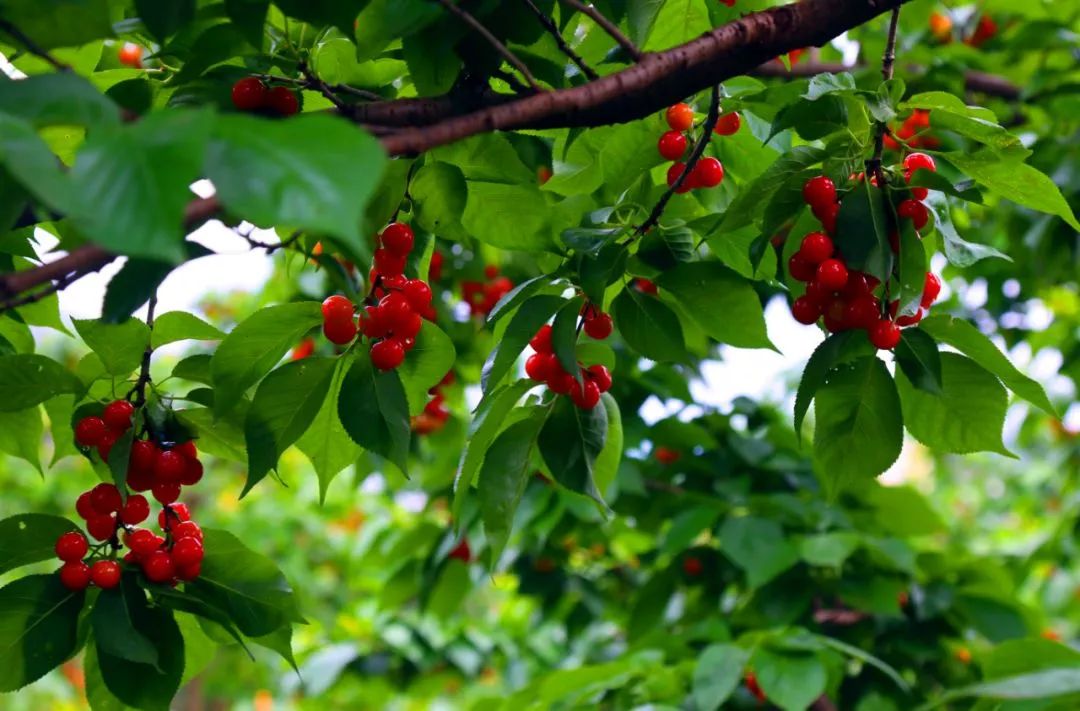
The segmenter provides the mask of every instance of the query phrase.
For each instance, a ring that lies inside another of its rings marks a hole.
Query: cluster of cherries
[[[231,99],[235,108],[240,111],[265,113],[269,115],[290,116],[299,112],[299,102],[295,93],[291,90],[284,86],[268,87],[259,77],[247,77],[236,81],[231,90]]]
[[[440,430],[449,418],[450,413],[445,404],[445,397],[441,391],[443,387],[453,384],[455,378],[453,370],[447,372],[437,385],[428,390],[432,398],[426,403],[422,413],[412,418],[411,426],[413,431],[419,434],[428,434]]]
[[[580,368],[581,382],[563,368],[553,350],[551,325],[545,324],[529,342],[535,353],[526,360],[525,369],[528,377],[537,382],[544,382],[550,390],[558,395],[569,395],[573,403],[581,409],[590,410],[596,407],[600,400],[601,394],[608,391],[613,383],[609,369],[600,364]]]
[[[994,37],[998,31],[997,23],[988,15],[984,14],[980,16],[971,34],[963,40],[965,44],[977,48]],[[944,44],[949,44],[953,39],[953,21],[949,15],[936,12],[932,12],[929,18],[929,32],[935,39]]]
[[[923,147],[929,149],[936,149],[940,147],[940,141],[936,136],[921,134],[930,127],[930,110],[916,109],[902,122],[900,127],[895,132],[895,136],[889,133],[884,136],[884,146],[891,150],[900,150],[900,141],[911,147]]]
[[[677,103],[667,109],[665,116],[669,130],[662,134],[658,141],[658,151],[664,159],[673,161],[667,172],[667,183],[669,187],[673,186],[686,169],[686,164],[681,160],[689,146],[689,140],[686,133],[692,129],[695,117],[694,109],[686,103]],[[713,157],[701,157],[693,167],[691,172],[675,192],[682,194],[696,188],[711,188],[720,185],[724,176],[724,170],[720,161]],[[713,132],[720,135],[731,135],[738,131],[742,121],[737,113],[732,112],[720,115]]]
[[[483,282],[472,280],[462,281],[462,291],[464,300],[469,304],[471,316],[487,316],[501,298],[514,289],[514,284],[509,278],[499,275],[498,267],[494,265],[487,265],[484,269],[484,274],[487,281]]]
[[[874,277],[848,268],[829,235],[821,232],[811,232],[804,237],[797,252],[789,259],[788,268],[791,277],[807,284],[806,293],[792,302],[792,314],[796,320],[807,325],[813,324],[823,317],[825,328],[833,333],[853,329],[865,330],[874,346],[880,349],[892,349],[899,343],[902,327],[917,324],[941,292],[941,281],[936,275],[927,272],[920,307],[915,315],[896,317],[898,301],[889,303],[890,318],[882,317],[881,301],[873,294],[879,283]],[[835,233],[835,214],[838,209],[835,185],[827,176],[817,176],[807,181],[803,189],[803,197],[829,233]],[[911,188],[912,197],[901,202],[896,209],[899,217],[912,219],[916,230],[924,227],[929,214],[920,199],[927,195],[926,188]],[[928,155],[915,153],[904,159],[905,179],[910,182],[913,172],[920,169],[935,170],[933,160]],[[892,235],[893,250],[898,252],[898,236]]]
[[[590,303],[586,303],[583,307],[582,311],[583,327],[584,332],[590,337],[597,340],[603,340],[609,337],[613,330],[613,321],[610,315]]]
[[[330,296],[322,303],[323,332],[327,339],[338,345],[347,345],[355,339],[358,332],[373,340],[370,351],[372,363],[381,370],[390,370],[398,367],[403,361],[406,353],[415,346],[415,338],[421,329],[424,318],[434,318],[431,288],[422,279],[408,279],[404,274],[407,258],[414,246],[414,233],[408,225],[396,221],[387,226],[379,237],[381,245],[374,253],[374,266],[370,273],[370,299],[378,301],[365,307],[357,323],[354,302],[341,295]]]
[[[66,532],[56,542],[56,554],[64,563],[60,571],[61,582],[69,589],[82,590],[92,584],[104,589],[116,587],[120,580],[122,566],[104,550],[107,545],[114,552],[120,548],[119,532],[124,531],[124,542],[130,550],[123,561],[140,567],[149,581],[170,584],[193,580],[199,576],[204,553],[201,529],[191,520],[187,505],[176,503],[183,485],[194,485],[203,477],[203,468],[193,441],[164,447],[149,439],[135,439],[131,446],[126,477],[127,487],[135,492],[151,491],[155,499],[164,506],[157,521],[167,536],[158,536],[148,529],[134,528],[150,517],[150,505],[143,493],[132,493],[125,498],[114,484],[102,483],[81,494],[76,503],[76,511],[85,522],[90,537],[100,542],[93,547],[91,566],[84,562],[92,548],[81,532]],[[75,426],[75,440],[83,449],[95,448],[102,460],[107,462],[116,440],[133,425],[134,406],[126,400],[117,400],[105,407],[100,417],[92,416],[81,419]]]

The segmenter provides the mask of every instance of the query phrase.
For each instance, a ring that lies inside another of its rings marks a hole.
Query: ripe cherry
[[[265,104],[282,116],[290,116],[299,112],[299,102],[295,93],[286,87],[282,86],[276,86],[269,90],[266,94]]]
[[[408,225],[398,222],[388,224],[381,234],[382,246],[392,253],[403,257],[407,256],[413,249],[415,239],[413,231]]]
[[[788,265],[788,271],[792,279],[803,282],[807,282],[814,278],[817,267],[803,258],[798,251],[789,258]]]
[[[597,384],[593,379],[585,378],[583,383],[579,385],[575,382],[570,394],[571,398],[575,405],[581,409],[588,410],[594,409],[599,402],[601,393]]]
[[[255,77],[248,77],[239,80],[232,86],[231,97],[234,107],[241,111],[252,111],[263,107],[267,103],[268,93],[266,86],[262,81]]]
[[[844,320],[850,328],[869,329],[875,325],[880,316],[880,306],[878,300],[869,295],[861,295],[847,302]]]
[[[149,491],[152,487],[154,483],[154,478],[152,470],[140,470],[130,467],[126,477],[126,481],[128,488],[136,492],[142,492]]]
[[[391,276],[380,277],[381,285],[385,291],[398,291],[403,289],[408,280],[403,274]]]
[[[116,528],[116,521],[112,515],[95,515],[87,520],[87,530],[91,537],[97,540],[102,541],[110,539],[114,535]]]
[[[916,325],[921,321],[925,314],[925,310],[920,307],[914,314],[898,316],[895,320],[896,324],[902,328]],[[891,312],[895,312],[894,308]]]
[[[658,292],[658,286],[650,280],[645,278],[637,278],[635,281],[635,286],[640,292],[652,295],[656,295]]]
[[[290,360],[302,360],[314,354],[315,350],[315,341],[310,338],[305,338],[295,347],[293,349],[290,355]]]
[[[608,392],[612,385],[612,377],[608,368],[601,364],[596,364],[588,367],[586,377],[591,379],[595,382],[601,393]]]
[[[97,447],[98,454],[103,462],[108,462],[108,458],[112,448],[119,437],[116,432],[108,429],[98,442]]]
[[[463,538],[448,554],[448,558],[459,560],[465,563],[469,563],[472,557],[470,548],[467,539]]]
[[[97,445],[106,432],[107,426],[102,418],[94,417],[84,417],[76,425],[74,432],[75,440],[80,446],[89,447]]]
[[[72,531],[62,534],[57,540],[55,546],[55,551],[58,558],[64,562],[80,561],[84,558],[89,548],[86,538],[79,532]]]
[[[805,325],[809,325],[815,323],[821,315],[821,306],[809,297],[804,295],[796,299],[793,303],[791,309],[792,314],[796,321]]]
[[[872,344],[877,348],[883,350],[891,350],[899,343],[901,336],[901,329],[899,325],[888,319],[880,319],[869,331],[869,337]]]
[[[924,308],[929,308],[937,299],[940,294],[942,288],[942,284],[940,278],[932,272],[927,272],[925,276],[924,289],[920,304]]]
[[[613,330],[613,322],[610,314],[604,313],[600,313],[592,318],[585,319],[583,329],[588,336],[594,339],[603,340],[609,337]]]
[[[178,483],[164,482],[158,482],[152,488],[152,494],[157,501],[164,505],[172,504],[179,498],[181,491],[181,485]]]
[[[191,517],[189,507],[183,503],[175,503],[166,507],[158,514],[158,525],[163,530],[167,530],[181,522],[189,521]]]
[[[913,173],[917,170],[923,169],[932,172],[936,172],[936,164],[932,156],[920,152],[916,152],[910,154],[903,159],[903,166],[905,170],[909,175]]]
[[[548,388],[553,392],[559,395],[565,395],[570,393],[577,387],[577,383],[573,375],[562,370],[561,367],[553,368],[547,382]]]
[[[757,681],[755,674],[751,671],[748,670],[744,677],[744,682],[748,691],[760,702],[765,702],[767,698]]]
[[[144,557],[148,555],[158,548],[165,541],[148,529],[138,529],[131,533],[127,538],[127,545],[131,551],[140,557]]]
[[[76,511],[79,516],[85,520],[86,520],[93,516],[98,515],[92,503],[91,496],[91,492],[87,491],[80,495],[76,502]]]
[[[557,364],[554,354],[537,352],[533,354],[526,360],[525,369],[527,376],[531,379],[538,382],[546,381],[549,377],[552,371],[552,367],[553,363]]]
[[[543,185],[553,177],[553,171],[547,166],[541,166],[537,168],[537,180],[538,184]]]
[[[834,291],[838,291],[846,285],[848,277],[848,271],[843,262],[837,259],[827,259],[818,266],[815,278],[824,288]]]
[[[402,293],[413,310],[419,312],[423,312],[431,305],[432,299],[432,292],[430,286],[424,281],[416,279],[406,281],[402,289]]]
[[[406,257],[394,253],[385,248],[378,248],[374,254],[374,264],[377,271],[384,275],[389,276],[403,274],[406,264]]]
[[[201,560],[200,562],[187,566],[181,566],[176,568],[176,576],[179,580],[186,581],[192,581],[199,577],[201,573]]]
[[[813,177],[805,182],[802,192],[805,203],[813,208],[822,207],[836,203],[836,190],[835,185],[831,179],[826,176],[822,175]]]
[[[804,237],[800,245],[799,253],[804,260],[813,264],[820,264],[833,255],[834,251],[834,245],[832,240],[826,235],[820,232],[811,232]]]
[[[175,564],[180,567],[188,567],[199,563],[203,560],[204,552],[202,543],[196,538],[189,537],[177,541],[172,550],[172,557]]]
[[[357,332],[357,325],[351,318],[338,320],[328,320],[323,322],[323,331],[324,335],[329,341],[338,345],[346,345],[350,343],[355,339]]]
[[[373,365],[377,368],[384,371],[390,370],[396,368],[403,362],[405,355],[405,350],[402,341],[395,338],[386,338],[375,343],[371,348],[370,354]]]
[[[379,303],[380,315],[387,323],[390,331],[395,331],[400,325],[409,315],[414,313],[412,308],[406,297],[401,292],[391,292],[382,298]]]
[[[161,453],[158,457],[154,467],[154,474],[155,478],[158,483],[175,483],[180,481],[183,477],[186,466],[186,459],[177,452],[170,450]]]
[[[543,353],[550,353],[553,351],[552,340],[552,328],[550,324],[544,324],[538,331],[536,335],[528,343],[535,351]]]
[[[187,538],[193,538],[200,541],[204,540],[201,528],[194,521],[182,521],[174,526],[171,533],[174,539],[178,541]]]
[[[822,308],[831,301],[835,294],[833,291],[823,286],[814,279],[807,283],[805,296]]]
[[[151,582],[160,583],[164,583],[169,581],[174,577],[175,571],[175,566],[171,556],[165,551],[159,550],[150,554],[145,560],[143,564],[143,570],[146,576]]]
[[[730,112],[720,115],[714,128],[714,133],[723,136],[727,136],[735,134],[741,126],[741,116],[736,112]]]
[[[121,495],[115,484],[102,483],[94,487],[90,493],[90,501],[96,513],[100,515],[109,514],[119,511],[123,503]]]
[[[682,561],[682,567],[685,574],[690,577],[698,577],[703,571],[703,564],[697,557],[689,556]]]
[[[142,68],[142,48],[138,45],[126,41],[118,51],[118,61],[123,65],[133,68]]]
[[[851,327],[846,321],[847,309],[847,302],[841,297],[832,297],[825,305],[823,310],[824,324],[827,330],[832,333],[836,333],[847,330]]]
[[[916,231],[921,231],[928,221],[929,217],[929,211],[923,203],[913,199],[908,199],[901,202],[897,207],[897,213],[899,217],[911,219]]]
[[[197,459],[186,459],[185,469],[180,482],[183,486],[192,486],[200,482],[204,474],[204,468],[202,463]]]
[[[93,584],[102,589],[112,589],[119,585],[121,577],[121,567],[115,560],[99,560],[93,564],[90,570],[90,577]]]
[[[193,459],[198,457],[198,451],[194,440],[188,440],[188,441],[175,445],[172,449],[172,451],[177,452],[186,458]]]
[[[660,446],[656,448],[654,455],[658,462],[664,465],[670,465],[678,462],[681,458],[681,453],[674,449],[664,446]]]
[[[686,168],[685,164],[681,162],[675,162],[669,168],[666,175],[666,181],[669,188],[674,187],[679,178],[684,172]],[[693,182],[693,173],[691,173],[674,192],[681,194],[687,193],[694,187]]]
[[[124,400],[117,400],[106,406],[103,412],[103,421],[108,428],[117,432],[123,432],[130,428],[132,423],[131,419],[135,409],[131,402]]]
[[[921,201],[927,198],[929,191],[926,187],[917,186],[909,189],[910,195],[912,199]]]
[[[718,186],[722,182],[724,175],[724,170],[722,164],[718,159],[710,157],[706,157],[699,160],[695,166],[690,177],[691,182],[695,185],[710,188]]]
[[[147,440],[137,440],[132,443],[129,460],[129,476],[132,472],[145,473],[149,473],[153,471],[155,464],[160,453],[160,450],[154,442]]]
[[[682,133],[678,131],[671,130],[662,134],[658,141],[658,150],[661,156],[667,160],[675,161],[682,157],[686,150],[688,143],[686,136]]]
[[[685,131],[692,127],[694,119],[694,111],[692,107],[685,103],[677,103],[667,109],[666,116],[666,120],[670,128],[675,131]]]
[[[860,271],[854,270],[849,270],[848,280],[843,290],[842,294],[846,299],[851,300],[863,295],[869,295],[879,283],[877,279]]]
[[[79,591],[84,590],[89,586],[91,579],[91,574],[89,566],[80,561],[67,562],[60,568],[59,573],[61,583],[68,589],[74,591]]]
[[[826,232],[830,234],[835,234],[836,230],[836,224],[840,206],[838,203],[833,203],[812,210],[818,218]]]
[[[120,518],[123,523],[130,526],[138,525],[147,519],[150,513],[150,509],[149,504],[144,496],[135,494],[128,497],[127,501],[120,513]]]
[[[445,259],[441,252],[436,251],[433,252],[429,266],[428,277],[429,282],[437,282],[441,280],[443,265]]]
[[[354,305],[352,301],[346,297],[341,295],[332,295],[323,301],[321,308],[324,321],[337,320],[347,320],[352,318],[354,313]]]

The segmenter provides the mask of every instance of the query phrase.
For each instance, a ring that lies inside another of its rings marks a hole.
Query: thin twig
[[[316,77],[296,78],[273,74],[265,74],[255,73],[250,75],[269,83],[276,82],[291,84],[299,88],[304,88],[319,91],[320,85],[324,86],[334,93],[347,93],[369,101],[385,101],[385,97],[377,93],[344,84],[327,84]]]
[[[250,236],[250,231],[246,233],[236,230],[236,234],[242,238],[253,248],[265,249],[267,255],[273,254],[275,251],[287,248],[296,242],[303,234],[303,230],[296,230],[287,238],[276,243],[270,243],[257,240]]]
[[[523,0],[544,28],[555,40],[559,48],[581,71],[589,80],[597,79],[598,75],[591,67],[586,64],[582,57],[571,48],[562,35],[554,21],[537,7],[532,0]]]
[[[70,66],[58,60],[41,47],[12,23],[4,19],[0,19],[0,31],[9,35],[21,44],[32,54],[42,59],[59,71],[67,72],[72,70]]]
[[[635,235],[642,235],[657,223],[670,199],[689,178],[693,169],[703,154],[709,142],[719,116],[720,98],[719,84],[712,87],[711,101],[706,120],[702,126],[702,132],[689,157],[682,172],[657,203],[647,218],[635,231]]]
[[[456,16],[480,35],[509,63],[519,71],[533,90],[537,92],[543,91],[525,64],[472,15],[457,5],[449,0],[434,0],[439,4],[443,6],[447,11]]]
[[[882,165],[882,156],[884,148],[884,139],[887,129],[887,123],[883,121],[878,121],[875,128],[873,157],[866,161],[866,175],[874,174],[881,189],[885,189],[885,177]],[[899,6],[892,10],[890,20],[887,41],[882,60],[882,76],[885,81],[892,79],[895,60],[895,51],[900,9]]]
[[[534,93],[530,88],[519,80],[513,73],[505,71],[501,69],[495,69],[490,72],[492,77],[500,79],[510,86],[511,90],[520,95],[530,95]]]
[[[132,403],[137,410],[146,403],[146,386],[151,381],[150,368],[153,346],[148,344],[142,358],[139,376],[134,387],[127,396],[129,400],[133,394],[135,398]],[[154,314],[157,303],[157,295],[156,290],[150,298],[148,305],[147,325],[152,333],[154,323]]]
[[[560,0],[579,12],[588,16],[622,47],[632,58],[636,63],[642,59],[642,53],[631,40],[620,31],[617,26],[592,6],[577,0]]]
[[[305,78],[308,87],[313,89],[321,94],[331,102],[339,112],[346,116],[351,116],[351,107],[341,100],[331,87],[314,74],[305,62],[301,61],[298,65],[299,70]]]

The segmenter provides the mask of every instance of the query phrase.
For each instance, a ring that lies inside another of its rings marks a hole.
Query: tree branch
[[[13,38],[22,45],[32,54],[42,59],[59,71],[71,71],[71,67],[61,62],[54,57],[41,47],[12,23],[4,19],[0,18],[0,30]]]
[[[559,48],[580,70],[590,81],[598,78],[596,72],[586,64],[582,57],[571,48],[562,35],[554,21],[537,7],[532,0],[523,0],[527,7],[532,11],[546,31],[553,37]]]
[[[864,70],[866,65],[854,65],[850,66],[839,63],[823,63],[811,62],[793,65],[790,70],[774,62],[767,62],[749,73],[753,76],[775,78],[809,77],[824,73],[834,74]],[[1020,100],[1022,89],[1003,77],[983,72],[968,70],[964,72],[964,88],[968,91],[989,95],[1011,101]],[[915,74],[926,74],[926,67],[918,65],[905,65],[905,71]]]
[[[434,0],[452,14],[456,16],[484,38],[505,60],[519,71],[525,79],[531,89],[537,92],[543,91],[526,65],[515,55],[496,37],[472,15],[450,0]]]
[[[586,15],[606,32],[636,62],[640,62],[643,55],[636,45],[619,30],[617,26],[591,5],[575,0],[559,0],[579,12]]]
[[[876,123],[874,139],[874,151],[872,156],[866,163],[867,181],[871,174],[875,176],[879,187],[884,193],[885,187],[885,177],[882,167],[882,156],[884,148],[884,138],[888,128],[886,121],[880,121]],[[892,10],[885,49],[883,54],[881,70],[884,82],[892,79],[895,59],[895,51],[900,9],[897,7]]]
[[[127,397],[129,400],[133,394],[135,398],[132,404],[138,409],[144,405],[146,401],[145,389],[151,379],[150,374],[150,367],[153,350],[153,346],[148,344],[144,352],[141,363],[139,376],[134,387]],[[152,334],[154,322],[155,310],[157,303],[157,295],[156,290],[151,296],[148,304],[147,325]]]

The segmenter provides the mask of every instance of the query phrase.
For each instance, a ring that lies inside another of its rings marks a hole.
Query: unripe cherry
[[[398,222],[392,222],[383,231],[381,235],[381,239],[383,247],[393,254],[405,257],[412,251],[415,239],[413,231],[408,225]]]
[[[377,368],[384,371],[391,370],[400,366],[404,359],[405,355],[405,350],[402,341],[395,338],[385,338],[372,345],[370,353],[372,364]]]
[[[108,429],[103,419],[98,417],[84,417],[76,424],[74,432],[75,440],[80,446],[89,447],[97,445]]]
[[[57,540],[54,549],[56,554],[59,559],[66,562],[81,561],[85,556],[89,549],[89,545],[85,537],[80,532],[71,531],[61,535]]]
[[[690,105],[680,102],[668,108],[666,112],[666,120],[670,128],[675,131],[685,131],[692,127],[694,119],[694,110]]]
[[[112,589],[119,585],[121,577],[121,567],[115,560],[98,560],[90,569],[90,577],[93,584],[102,589]]]
[[[60,579],[65,588],[74,591],[79,591],[84,590],[89,586],[91,579],[90,567],[80,561],[67,562],[60,568],[59,573]]]
[[[687,147],[688,143],[686,136],[682,132],[670,130],[661,135],[658,141],[658,150],[660,154],[664,159],[674,161],[682,157]]]

